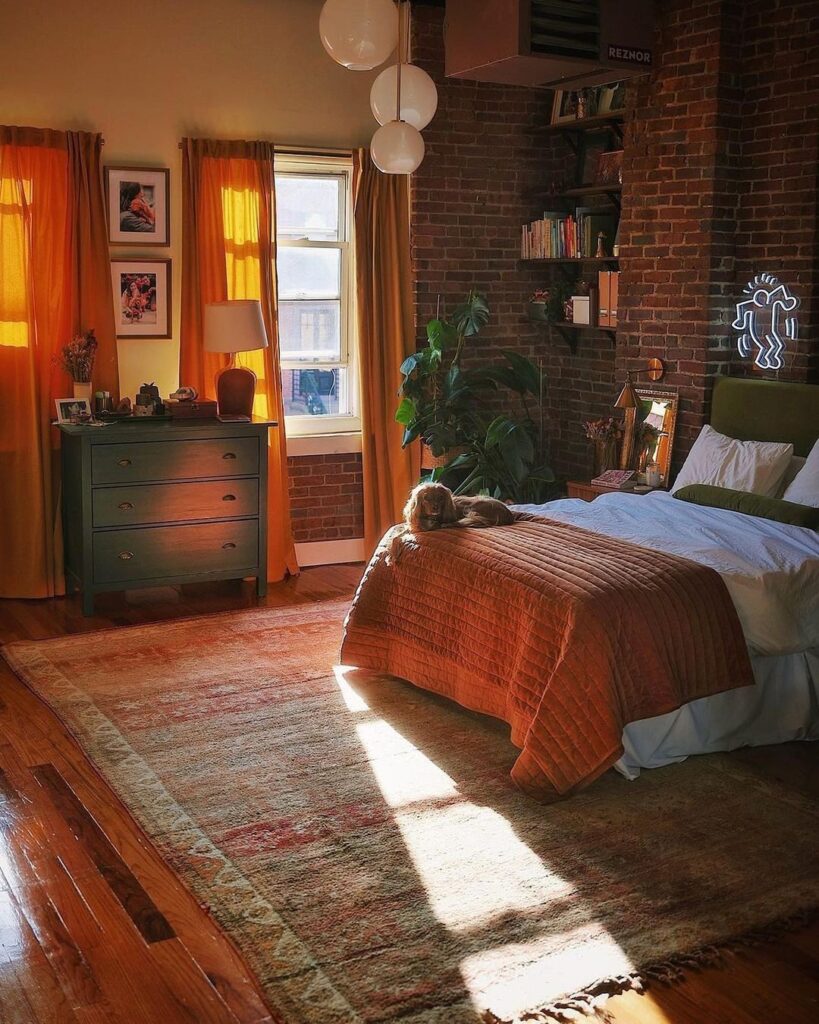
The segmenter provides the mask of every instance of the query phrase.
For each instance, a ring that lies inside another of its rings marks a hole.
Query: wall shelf
[[[576,354],[579,337],[582,332],[592,332],[607,335],[612,342],[616,342],[616,327],[609,327],[597,325],[576,324],[568,321],[555,323],[533,320],[526,317],[525,321],[531,325],[543,329],[549,328],[558,332],[567,344],[572,354]]]
[[[621,110],[602,114],[594,115],[584,118],[552,124],[538,126],[533,132],[538,135],[574,135],[609,127],[619,134],[622,134],[622,127],[624,120],[625,110]]]

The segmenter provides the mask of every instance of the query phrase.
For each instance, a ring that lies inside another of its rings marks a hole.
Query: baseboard
[[[296,543],[296,553],[298,562],[301,567],[357,562],[362,562],[366,559],[365,542],[363,538]]]

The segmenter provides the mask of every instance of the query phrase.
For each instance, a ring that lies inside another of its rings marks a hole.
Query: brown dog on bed
[[[453,495],[450,489],[441,484],[428,482],[415,486],[403,510],[403,523],[394,529],[390,543],[390,560],[397,560],[402,538],[407,534],[426,532],[449,527],[468,527],[479,528],[508,525],[514,522],[514,515],[504,503],[494,498]]]

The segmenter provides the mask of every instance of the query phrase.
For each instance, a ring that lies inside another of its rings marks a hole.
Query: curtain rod
[[[279,145],[272,143],[275,153],[313,157],[328,156],[351,156],[353,152],[351,148],[345,148],[319,147],[313,148],[301,146],[285,145]],[[183,142],[179,142],[177,147],[183,149]],[[225,140],[228,141],[247,141],[245,140]]]

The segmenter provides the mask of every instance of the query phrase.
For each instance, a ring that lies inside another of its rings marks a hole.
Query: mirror
[[[658,465],[664,486],[668,484],[677,414],[678,396],[675,392],[655,390],[637,387],[636,391],[640,401],[635,428],[634,455],[633,467],[643,474],[652,461]]]

